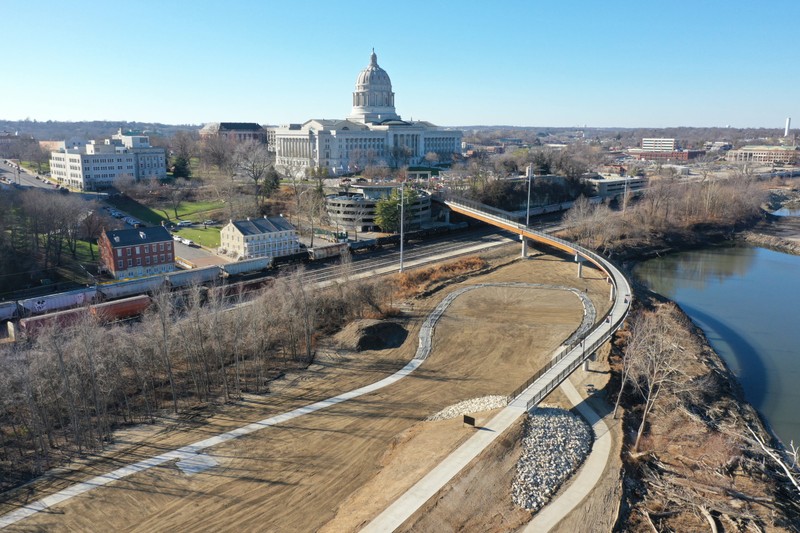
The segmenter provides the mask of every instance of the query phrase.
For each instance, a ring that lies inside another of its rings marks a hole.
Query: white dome
[[[385,70],[378,66],[377,61],[377,57],[373,50],[370,59],[370,64],[360,72],[356,82],[356,90],[365,90],[371,88],[378,88],[391,91],[391,82],[389,77]]]
[[[400,118],[395,111],[391,81],[388,74],[377,64],[377,56],[373,49],[369,65],[359,73],[353,95],[353,107],[349,119],[364,123],[378,123],[387,120],[399,120]]]

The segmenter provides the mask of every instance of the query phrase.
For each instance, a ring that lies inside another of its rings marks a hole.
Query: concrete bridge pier
[[[527,240],[524,235],[520,234],[521,246],[521,257],[523,258],[527,258],[528,256],[528,244]]]
[[[616,288],[614,284],[607,277],[607,281],[609,281],[610,285],[610,301],[614,301],[616,296]]]

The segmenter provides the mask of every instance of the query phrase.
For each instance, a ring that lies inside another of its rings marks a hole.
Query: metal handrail
[[[621,288],[625,288],[625,310],[613,323],[609,323],[608,330],[587,348],[581,347],[582,355],[574,360],[553,379],[549,381],[546,387],[536,394],[527,402],[526,407],[529,410],[538,403],[564,381],[567,377],[602,345],[609,340],[614,332],[621,327],[627,317],[630,307],[630,285],[621,270],[610,260],[594,252],[576,244],[531,228],[506,216],[487,212],[496,210],[477,202],[460,197],[455,198],[450,194],[445,194],[445,202],[479,212],[484,216],[496,218],[507,224],[515,226],[517,230],[541,237],[543,240],[558,243],[574,251],[574,253],[587,259],[603,272],[614,286],[618,300],[622,295]],[[590,336],[606,325],[614,309],[614,305],[609,309],[590,331],[561,350],[558,354],[508,396],[509,404],[566,357],[571,354]]]

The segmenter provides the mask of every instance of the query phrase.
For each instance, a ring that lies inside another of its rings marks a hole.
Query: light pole
[[[400,261],[399,272],[402,273],[404,269],[404,262],[403,264],[404,256],[404,184],[405,183],[401,182],[401,189],[400,212]]]
[[[527,170],[528,176],[527,202],[526,215],[526,227],[530,226],[529,225],[530,211],[531,189],[531,185],[533,172],[532,169],[532,165],[529,165]]]
[[[528,185],[526,211],[526,221],[525,225],[526,229],[529,227],[530,211],[531,184],[532,178],[532,165],[529,165],[527,168]],[[522,243],[521,255],[522,259],[527,257],[527,241],[524,235],[520,233],[520,239]]]

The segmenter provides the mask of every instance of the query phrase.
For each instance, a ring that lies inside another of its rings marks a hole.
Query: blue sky
[[[589,126],[650,127],[685,126],[782,127],[788,115],[800,124],[800,64],[796,35],[800,6],[797,0],[764,2],[742,1],[609,2],[568,0],[444,1],[226,0],[164,0],[110,1],[0,0],[3,44],[0,119],[73,120],[126,120],[180,124],[216,121],[254,121],[264,124],[302,122],[310,118],[341,118],[349,114],[356,75],[367,65],[372,47],[392,80],[398,114],[443,125]]]

